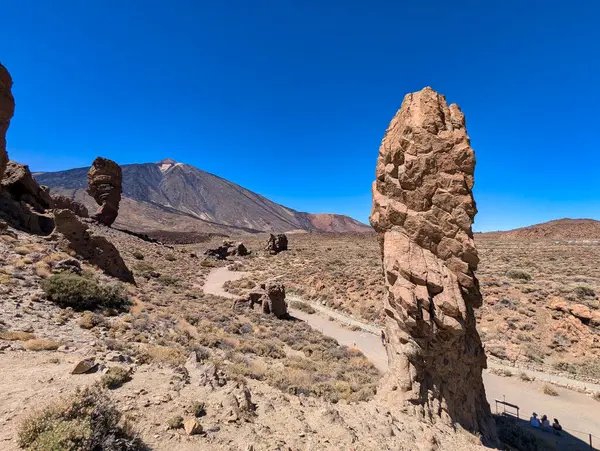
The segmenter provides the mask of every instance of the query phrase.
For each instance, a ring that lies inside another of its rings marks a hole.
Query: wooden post
[[[592,435],[593,434],[589,433],[589,439],[590,449],[592,449],[593,451],[594,447],[593,449],[592,439]]]

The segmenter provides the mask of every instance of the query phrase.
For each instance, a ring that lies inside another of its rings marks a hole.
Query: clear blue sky
[[[98,154],[123,163],[156,161],[167,156],[220,175],[288,206],[305,211],[345,213],[366,222],[370,211],[370,190],[380,140],[405,93],[430,85],[462,107],[477,158],[476,193],[479,209],[475,230],[504,229],[561,217],[600,217],[600,25],[600,2],[594,1],[367,1],[339,0],[155,1],[7,0],[3,1],[0,60],[13,75],[17,110],[7,137],[10,156],[41,172],[89,165]]]

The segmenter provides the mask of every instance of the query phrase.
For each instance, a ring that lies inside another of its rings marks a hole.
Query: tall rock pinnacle
[[[88,173],[88,187],[87,192],[100,206],[97,212],[91,217],[100,223],[110,227],[118,215],[118,210],[122,192],[122,171],[119,165],[114,161],[101,157],[97,157],[94,161]]]
[[[0,180],[2,179],[8,160],[8,156],[6,150],[6,134],[12,117],[14,113],[15,103],[11,91],[13,82],[8,70],[0,63]]]
[[[475,157],[467,134],[464,115],[456,104],[448,106],[444,97],[428,87],[418,92],[406,95],[401,107],[389,125],[379,151],[373,193],[372,225],[378,233],[383,256],[383,267],[388,294],[385,303],[388,355],[391,371],[382,391],[404,409],[412,411],[427,421],[452,424],[457,422],[467,429],[490,439],[495,436],[495,428],[486,399],[481,370],[486,367],[486,357],[476,328],[474,309],[482,305],[482,296],[474,273],[479,261],[473,238],[471,226],[477,210],[473,196]]]

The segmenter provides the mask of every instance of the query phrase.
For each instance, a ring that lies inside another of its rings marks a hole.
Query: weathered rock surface
[[[52,216],[46,211],[52,206],[48,188],[39,185],[33,177],[28,167],[13,161],[8,161],[1,184],[2,190],[0,194],[0,216],[15,227],[31,233],[45,235],[50,234],[54,227]]]
[[[263,313],[268,314],[272,314],[278,318],[284,318],[288,316],[287,305],[285,298],[285,288],[282,283],[274,281],[270,281],[261,284],[259,288],[253,289],[234,301],[233,310],[246,308],[253,309],[255,305],[259,305]]]
[[[396,403],[431,422],[457,423],[489,440],[495,436],[495,428],[486,399],[481,370],[486,367],[486,357],[476,328],[474,309],[483,303],[475,273],[479,261],[470,226],[477,211],[472,192],[474,181],[475,156],[467,134],[464,116],[456,104],[448,106],[444,98],[429,87],[404,97],[402,106],[390,123],[380,148],[373,191],[372,225],[378,233],[383,256],[383,266],[388,294],[385,304],[388,350],[391,370],[383,392]]]
[[[209,257],[212,257],[221,260],[225,260],[229,256],[246,256],[250,254],[250,253],[243,243],[244,242],[239,242],[235,243],[232,241],[224,240],[222,245],[211,249],[207,249],[204,254]]]
[[[101,206],[96,213],[92,215],[92,218],[102,224],[109,226],[117,219],[122,190],[122,171],[119,165],[114,161],[101,157],[97,157],[94,161],[88,173],[88,186],[87,193]]]
[[[280,234],[276,235],[270,234],[270,236],[265,249],[271,254],[276,254],[282,251],[286,251],[288,248],[288,240],[286,234]]]
[[[56,224],[55,232],[60,232],[68,242],[68,246],[84,259],[90,263],[96,265],[107,274],[117,278],[124,282],[135,283],[133,275],[126,265],[115,246],[103,236],[93,235],[92,231],[88,229],[87,225],[81,222],[78,218],[71,210],[64,209],[54,211],[55,222]]]
[[[52,208],[57,209],[67,209],[73,211],[77,216],[87,218],[89,217],[89,213],[87,209],[83,204],[72,199],[68,197],[60,195],[52,195],[51,198],[52,204]]]
[[[8,70],[0,63],[0,180],[2,180],[5,169],[8,162],[8,156],[6,150],[6,133],[10,124],[10,121],[14,114],[15,104],[11,91],[13,82]]]

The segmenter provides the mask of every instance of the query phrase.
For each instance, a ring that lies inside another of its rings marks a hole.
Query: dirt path
[[[484,371],[483,375],[487,398],[493,411],[495,411],[495,399],[502,399],[520,406],[522,418],[528,418],[534,411],[540,415],[546,414],[550,418],[557,417],[565,429],[592,433],[600,446],[600,403],[585,394],[562,388],[555,388],[560,396],[550,396],[543,393],[543,381],[569,382],[574,387],[578,381],[529,370],[523,371],[537,379],[533,382],[525,382],[517,378],[520,371],[506,366],[516,375],[512,377],[503,377]],[[288,299],[305,302],[317,310],[316,314],[309,314],[292,308],[288,309],[291,315],[304,321],[312,327],[326,335],[336,339],[339,343],[350,347],[355,346],[384,373],[388,368],[387,353],[379,338],[379,328],[366,324],[317,304],[304,301],[297,296],[289,296]],[[212,270],[204,285],[204,293],[232,298],[236,296],[224,291],[222,285],[229,280],[237,280],[250,274],[246,272],[233,272],[224,267]],[[362,330],[350,330],[339,323],[360,327]],[[585,434],[572,433],[583,440],[589,440]],[[490,368],[505,367],[490,362]],[[589,389],[595,389],[594,384],[586,384]]]

